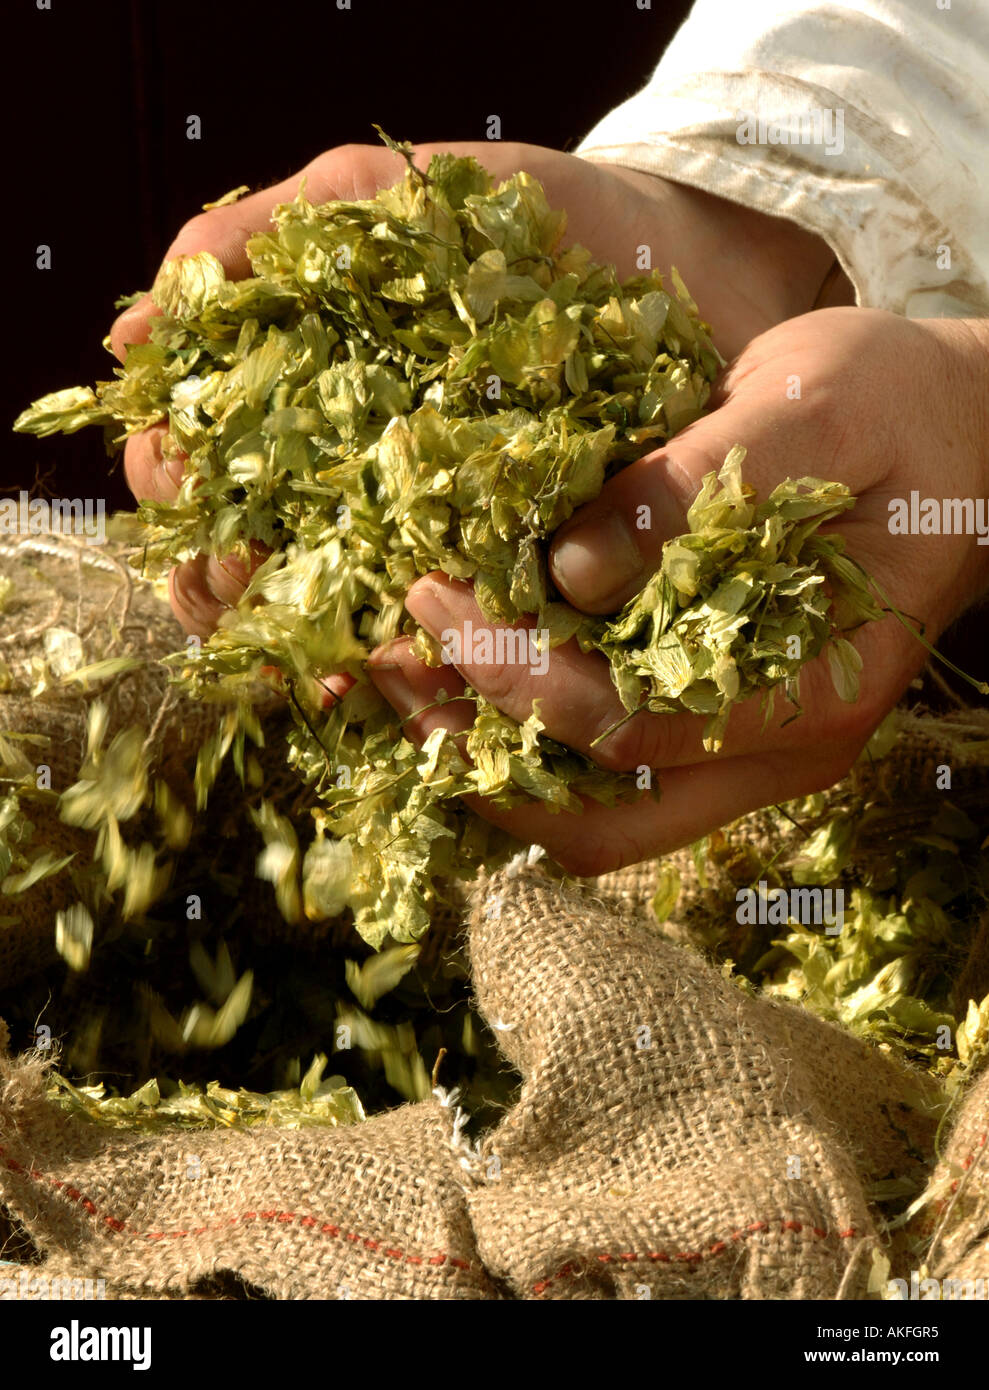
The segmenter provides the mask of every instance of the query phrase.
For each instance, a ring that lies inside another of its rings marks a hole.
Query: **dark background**
[[[503,139],[573,149],[601,116],[642,86],[690,6],[687,0],[653,0],[652,10],[639,10],[634,0],[499,0],[452,3],[447,0],[352,0],[349,12],[327,0],[50,0],[51,10],[38,10],[36,0],[4,0],[5,77],[4,360],[0,403],[5,430],[24,406],[51,390],[108,379],[116,363],[102,347],[119,295],[149,288],[161,258],[183,221],[236,185],[264,186],[289,176],[326,148],[349,142],[375,143],[374,121],[397,140],[484,140],[488,114],[501,115]],[[24,487],[61,496],[104,496],[109,510],[131,504],[119,458],[109,467],[99,429],[42,439],[8,433],[0,459],[0,496]],[[52,246],[52,269],[35,268],[39,244]],[[201,116],[202,139],[186,139],[186,117]]]

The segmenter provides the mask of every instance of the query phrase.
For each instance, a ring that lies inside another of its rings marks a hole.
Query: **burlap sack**
[[[41,1261],[83,1277],[111,1277],[116,1291],[137,1296],[197,1294],[241,1280],[254,1293],[293,1298],[789,1298],[861,1296],[879,1237],[864,1186],[878,1176],[911,1172],[931,1152],[938,1096],[935,1084],[800,1010],[751,997],[700,960],[587,894],[522,866],[489,879],[470,916],[469,947],[479,1005],[525,1080],[518,1103],[476,1147],[468,1143],[452,1096],[399,1108],[347,1129],[135,1136],[73,1121],[43,1100],[43,1063],[36,1057],[0,1061],[0,1206],[27,1235]]]
[[[327,1133],[321,1130],[175,1134],[165,1138],[135,1137],[66,1121],[44,1101],[39,1064],[0,1062],[0,1198],[45,1258],[37,1273],[45,1275],[49,1261],[78,1278],[109,1279],[117,1296],[159,1297],[213,1292],[217,1282],[236,1280],[243,1291],[279,1298],[476,1298],[496,1296],[494,1287],[477,1261],[456,1165],[438,1106],[408,1106],[361,1124]]]

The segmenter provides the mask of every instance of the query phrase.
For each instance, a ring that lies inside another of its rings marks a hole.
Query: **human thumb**
[[[788,408],[776,385],[755,374],[745,380],[721,407],[686,428],[666,445],[627,467],[607,482],[599,497],[580,508],[556,534],[550,551],[550,574],[565,599],[578,609],[591,614],[615,613],[635,595],[660,566],[664,542],[687,531],[687,512],[707,473],[719,470],[734,445],[746,447],[745,478],[761,494],[790,474],[806,474],[805,457],[813,444],[802,416]]]

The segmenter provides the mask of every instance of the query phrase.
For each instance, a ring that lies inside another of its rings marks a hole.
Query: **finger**
[[[582,507],[555,533],[549,552],[550,574],[564,598],[579,610],[592,614],[614,613],[635,596],[661,564],[663,542],[687,531],[687,512],[705,474],[719,467],[738,436],[730,440],[728,435],[712,430],[703,444],[695,445],[680,435],[675,444],[630,464],[607,483],[598,498]]]
[[[337,704],[356,683],[354,678],[345,673],[338,673],[317,678],[317,683],[323,687],[322,707],[327,710]]]
[[[229,279],[245,278],[252,272],[245,244],[252,235],[272,229],[271,215],[276,205],[296,199],[303,176],[306,180],[305,195],[310,202],[319,203],[336,199],[360,199],[372,196],[379,188],[395,182],[405,164],[401,157],[384,147],[344,145],[323,154],[304,169],[279,183],[229,205],[198,214],[185,224],[164,255],[163,261],[208,250],[221,262]],[[116,318],[110,332],[111,348],[121,362],[125,361],[127,345],[147,341],[151,318],[156,312],[148,294]]]
[[[763,697],[754,697],[733,708],[721,751],[706,751],[703,742],[708,719],[700,715],[638,713],[629,718],[616,692],[606,659],[571,642],[552,650],[543,666],[462,659],[456,666],[472,686],[500,710],[521,723],[532,713],[533,702],[539,699],[539,715],[548,737],[576,749],[609,771],[628,772],[723,760],[759,751],[792,749],[802,754],[809,740],[866,737],[883,715],[895,692],[905,688],[924,656],[919,644],[911,644],[891,621],[855,636],[864,660],[859,700],[851,704],[842,701],[835,691],[826,658],[806,664],[800,674],[800,707],[813,712],[813,726],[777,687],[769,719]],[[457,634],[461,658],[498,653],[497,633],[516,634],[519,628],[487,626],[469,586],[436,574],[417,581],[407,597],[408,611],[450,651],[450,634]],[[412,657],[402,663],[402,680],[412,689],[402,713],[428,701],[435,674]],[[518,642],[502,642],[502,654],[517,655]],[[527,643],[526,657],[532,659],[534,643]]]
[[[471,586],[437,573],[418,579],[406,596],[406,610],[443,645],[444,655],[470,685],[504,713],[522,723],[531,715],[534,701],[539,700],[539,716],[550,736],[596,759],[600,756],[593,742],[626,716],[617,696],[606,661],[598,654],[582,653],[574,640],[549,652],[547,643],[540,648],[539,634],[529,624],[489,626],[477,603]],[[415,672],[406,673],[418,689]],[[604,765],[608,765],[606,752],[600,755]]]
[[[416,659],[409,639],[398,638],[371,653],[367,669],[372,682],[403,719],[403,730],[414,743],[421,745],[434,729],[444,726],[456,737],[461,756],[466,756],[463,740],[459,737],[469,731],[474,721],[476,708],[474,700],[461,700],[465,683],[456,670],[448,666],[433,669]]]
[[[368,671],[376,686],[403,717],[403,728],[414,742],[421,743],[436,727],[443,727],[455,735],[462,735],[470,729],[475,715],[474,701],[458,701],[465,684],[458,669],[451,666],[432,668],[419,661],[407,639],[400,639],[372,655]],[[561,693],[550,691],[548,682],[539,691],[546,701],[540,705],[540,715],[549,736],[593,757],[597,750],[589,749],[586,735],[574,733],[580,725],[567,723],[567,692],[565,682]],[[469,683],[505,713],[522,723],[532,711],[531,698],[518,698],[515,689],[507,699],[500,690],[498,703],[480,684],[490,673],[486,668],[480,676],[477,667],[470,667]],[[505,668],[508,673],[506,684],[518,685],[523,679],[517,668]],[[618,719],[625,713],[616,697]],[[600,760],[602,765],[611,766],[605,754]],[[459,742],[460,751],[466,756],[465,745]]]
[[[169,594],[174,614],[189,633],[206,639],[214,630],[221,614],[239,603],[251,574],[270,555],[270,549],[259,541],[251,540],[247,562],[233,553],[222,557],[205,554],[174,568],[169,577]],[[169,429],[164,423],[129,439],[125,451],[125,471],[129,487],[137,500],[174,501],[183,478],[186,456],[177,451],[167,457],[162,455],[161,444]]]
[[[552,812],[539,802],[504,811],[478,795],[462,798],[469,808],[525,842],[540,844],[562,867],[575,874],[594,876],[680,847],[762,805],[794,799],[828,787],[845,775],[869,735],[865,729],[805,751],[797,761],[787,750],[716,759],[666,769],[656,776],[662,799],[646,795],[618,807],[608,807],[582,796],[583,813]],[[403,731],[419,746],[437,726],[449,729],[464,756],[464,737],[474,718],[471,701],[437,703],[442,691],[450,695],[455,672],[421,666],[404,638],[373,653],[368,670],[375,685],[403,717]]]
[[[141,344],[148,340],[150,329],[150,321],[153,317],[160,316],[160,311],[153,304],[149,293],[145,293],[132,305],[125,310],[114,320],[109,333],[110,349],[120,362],[125,363],[129,346]]]
[[[208,555],[203,571],[203,579],[208,594],[226,607],[235,607],[242,597],[250,577],[271,553],[270,548],[258,540],[248,541],[249,556],[246,560],[233,553],[221,557],[213,555]]]
[[[124,460],[124,472],[130,491],[137,500],[173,501],[177,495],[184,476],[186,456],[177,449],[164,456],[162,448],[163,441],[169,432],[168,424],[162,423],[131,437],[125,445]]]
[[[322,689],[321,708],[328,710],[337,704],[356,683],[355,679],[344,672],[329,675],[317,676],[315,681]],[[259,669],[259,674],[269,680],[278,688],[285,690],[285,678],[280,667],[270,665],[262,665]]]
[[[263,561],[270,552],[260,542],[250,541],[250,560],[246,562],[235,555],[219,557],[201,553],[191,560],[174,567],[169,574],[169,597],[174,614],[188,633],[207,639],[215,629],[223,613],[236,605],[242,596],[250,575]]]
[[[539,700],[539,717],[549,737],[582,753],[604,768],[619,771],[689,762],[703,756],[704,719],[695,716],[637,714],[630,719],[617,695],[606,660],[598,653],[583,653],[575,640],[549,651],[538,649],[538,633],[524,625],[488,625],[469,586],[438,573],[418,580],[406,597],[406,609],[434,637],[461,659],[452,663],[469,684],[504,713],[522,724],[532,713],[535,700]],[[403,713],[426,702],[437,675],[413,658],[403,664],[402,677],[409,691]],[[499,652],[522,660],[494,661],[490,656]]]
[[[220,617],[227,607],[223,602],[211,595],[205,581],[205,569],[208,559],[207,555],[201,553],[193,559],[176,566],[169,573],[169,598],[173,612],[187,633],[206,640],[215,629]]]

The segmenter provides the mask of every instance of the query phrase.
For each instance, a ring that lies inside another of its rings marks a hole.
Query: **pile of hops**
[[[165,417],[167,447],[186,456],[185,478],[174,504],[143,503],[128,535],[152,576],[201,552],[247,556],[252,538],[272,548],[242,601],[198,653],[176,655],[182,688],[197,697],[239,700],[202,748],[195,780],[200,810],[228,753],[249,776],[259,731],[248,691],[262,678],[277,680],[296,714],[289,758],[315,802],[307,846],[272,801],[262,801],[255,818],[267,844],[263,867],[287,919],[327,919],[347,910],[368,943],[412,942],[426,931],[443,881],[496,865],[512,847],[507,836],[463,809],[461,795],[481,795],[501,809],[535,799],[558,811],[580,812],[587,797],[609,804],[640,794],[633,778],[613,773],[546,737],[537,707],[521,725],[467,687],[477,711],[462,754],[442,729],[417,750],[363,672],[371,647],[406,633],[424,661],[440,664],[441,648],[404,613],[404,596],[415,578],[435,570],[472,583],[480,610],[491,623],[524,624],[541,648],[573,641],[607,656],[624,709],[705,714],[708,747],[719,748],[731,707],[756,693],[797,698],[800,667],[827,649],[837,689],[855,699],[858,656],[840,631],[880,615],[861,573],[818,528],[854,503],[844,487],[811,479],[785,482],[759,503],[742,481],[740,447],[706,483],[690,512],[688,533],[666,545],[661,569],[642,594],[612,620],[582,616],[560,600],[547,571],[545,542],[612,474],[701,415],[721,360],[677,275],[669,293],[657,272],[622,283],[579,246],[562,247],[565,214],[551,210],[537,181],[521,172],[497,187],[476,160],[438,154],[424,174],[409,161],[403,180],[369,200],[312,206],[303,196],[275,210],[276,231],[249,240],[252,277],[232,282],[207,252],[166,263],[151,293],[160,315],[111,383],[56,392],[22,414],[16,428],[42,434],[103,423],[112,447]],[[89,756],[139,779],[136,748],[106,748],[97,722]],[[355,684],[327,711],[320,675],[347,674]],[[80,809],[94,825],[101,812],[91,797]]]

